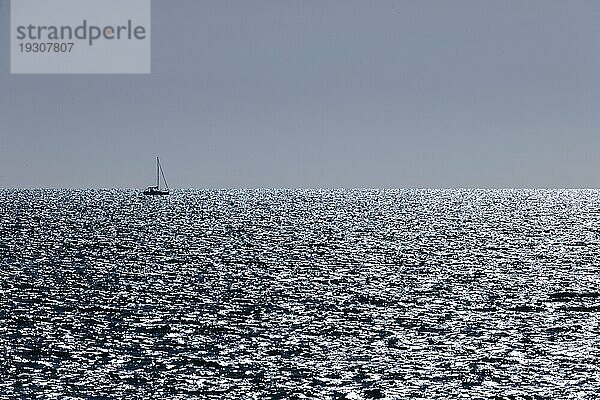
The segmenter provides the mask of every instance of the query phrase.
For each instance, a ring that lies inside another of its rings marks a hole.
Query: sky
[[[148,75],[10,75],[8,0],[0,0],[0,187],[105,188],[141,188],[154,183],[155,155],[159,155],[171,188],[436,187],[533,187],[580,188],[600,187],[600,3],[596,0],[359,0],[152,0],[152,73]]]

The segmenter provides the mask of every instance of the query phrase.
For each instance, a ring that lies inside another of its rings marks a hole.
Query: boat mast
[[[161,188],[160,187],[159,174],[160,165],[159,161],[159,157],[157,155],[156,161],[157,159],[157,189]]]

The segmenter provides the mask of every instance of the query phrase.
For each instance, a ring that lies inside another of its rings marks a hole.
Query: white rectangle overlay
[[[151,72],[151,0],[11,0],[11,74],[64,74],[81,73],[110,74],[115,73],[146,74]]]

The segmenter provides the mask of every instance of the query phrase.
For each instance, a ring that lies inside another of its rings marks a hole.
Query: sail
[[[165,187],[168,191],[169,187],[165,177],[164,172],[161,165],[158,156],[157,158],[157,162],[158,168],[162,177],[163,181],[165,185]],[[157,175],[157,181],[158,179],[158,173]],[[160,183],[159,186],[160,188]]]

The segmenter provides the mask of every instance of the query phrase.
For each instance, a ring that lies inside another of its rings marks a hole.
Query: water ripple
[[[352,399],[403,398],[594,399],[600,390],[599,192],[590,190],[259,190],[177,191],[168,198],[150,199],[128,190],[0,190],[0,398],[109,398],[304,399],[341,398]]]

